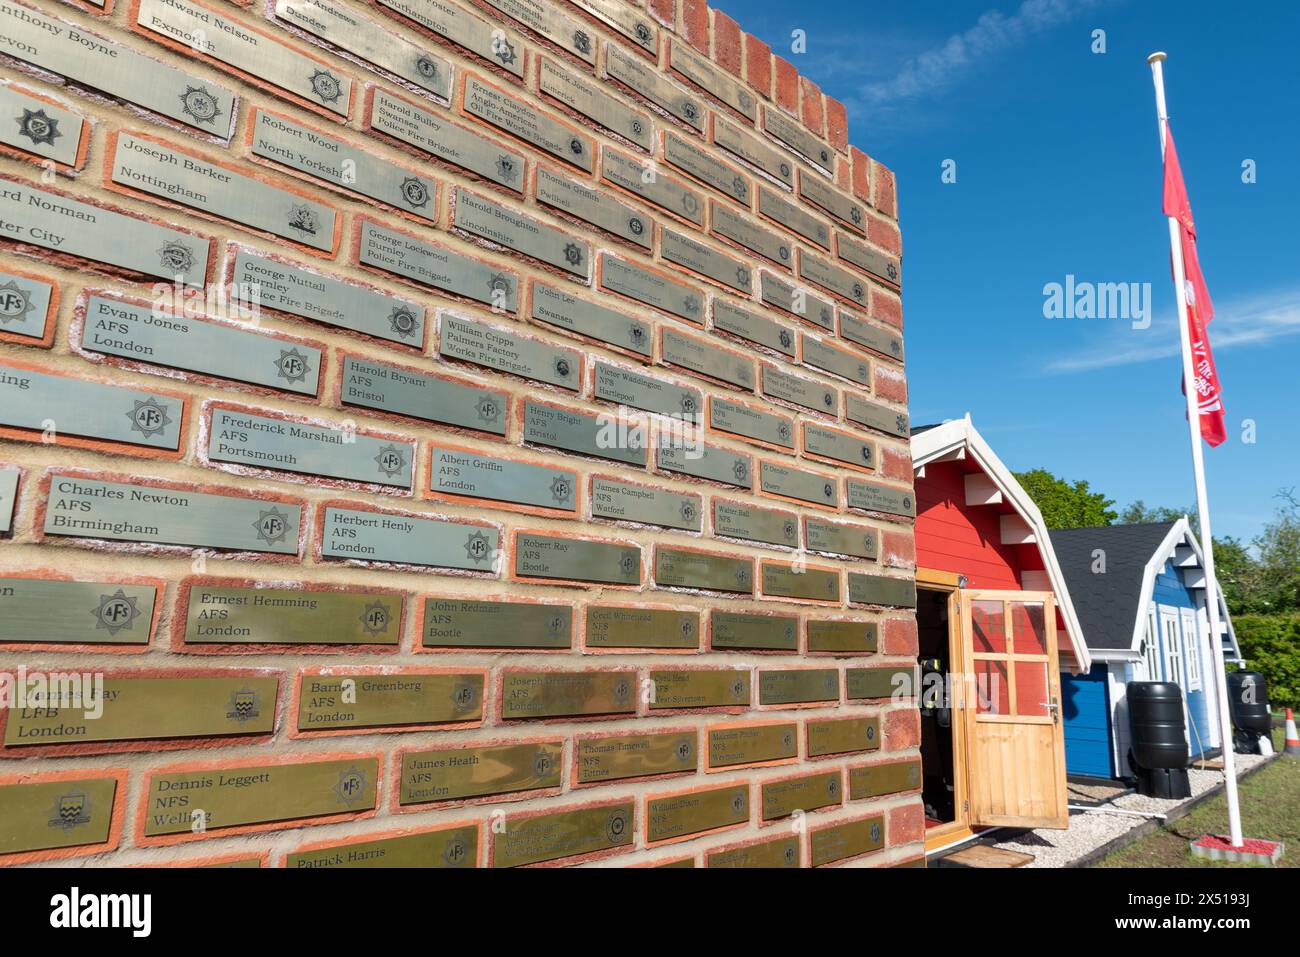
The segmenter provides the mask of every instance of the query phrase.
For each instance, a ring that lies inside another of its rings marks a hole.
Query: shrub
[[[1300,708],[1300,614],[1280,615],[1244,615],[1234,617],[1233,623],[1240,648],[1248,669],[1260,672],[1266,676],[1270,703],[1274,709],[1285,707]]]

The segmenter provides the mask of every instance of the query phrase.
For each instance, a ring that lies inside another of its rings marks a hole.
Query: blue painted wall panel
[[[1106,664],[1096,663],[1087,674],[1077,675],[1062,673],[1062,704],[1067,774],[1110,778],[1113,774],[1111,755],[1111,713],[1108,690]]]
[[[1185,633],[1183,637],[1183,673],[1175,678],[1182,689],[1191,722],[1188,733],[1191,756],[1196,756],[1210,749],[1211,740],[1207,696],[1209,692],[1208,682],[1212,680],[1205,661],[1201,661],[1202,684],[1200,690],[1188,690],[1187,660],[1190,655],[1199,653],[1199,643],[1194,635]],[[1175,609],[1197,609],[1197,603],[1193,594],[1183,583],[1181,574],[1174,567],[1171,561],[1166,563],[1154,582],[1153,601],[1159,606]],[[1164,636],[1162,632],[1161,667],[1164,667]],[[1179,613],[1179,627],[1182,628],[1182,617]]]

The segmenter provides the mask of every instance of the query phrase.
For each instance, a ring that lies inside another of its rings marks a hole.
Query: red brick
[[[921,841],[924,837],[925,817],[923,806],[918,800],[906,805],[890,809],[888,813],[887,840],[888,846],[899,846]]]
[[[897,708],[884,713],[884,751],[894,751],[917,747],[920,741],[920,712],[911,706],[906,708]]]
[[[907,400],[907,381],[901,370],[878,363],[874,371],[874,391],[877,397],[901,404],[905,404]]]
[[[872,317],[901,330],[903,326],[903,316],[901,304],[901,299],[872,286],[871,290],[869,311]]]
[[[713,56],[715,61],[729,72],[738,77],[742,75],[742,48],[741,31],[737,22],[719,10],[713,10]]]
[[[869,216],[867,223],[867,235],[870,240],[888,251],[897,257],[902,255],[901,242],[901,235],[897,226],[892,222],[879,217]]]
[[[913,477],[912,461],[910,452],[905,448],[900,448],[886,445],[881,447],[879,451],[880,474],[885,477],[904,480],[910,483]]]
[[[873,162],[872,174],[875,184],[875,191],[873,203],[879,211],[894,219],[898,219],[897,208],[896,183],[893,171],[878,162]]]
[[[706,0],[679,0],[679,9],[681,24],[681,35],[692,46],[705,55],[709,55],[709,11]]]
[[[918,653],[918,630],[915,618],[887,618],[882,622],[882,654],[914,656]]]
[[[845,152],[848,147],[848,128],[847,113],[844,104],[828,96],[825,99],[826,121],[826,134],[832,145],[841,152]]]
[[[801,98],[801,115],[804,125],[810,130],[819,136],[823,135],[825,122],[822,92],[818,86],[806,77],[799,77],[799,83]]]
[[[647,8],[651,16],[662,25],[671,30],[675,30],[675,6],[676,0],[649,0]]]
[[[775,71],[775,101],[783,110],[795,116],[798,112],[799,104],[799,78],[795,67],[782,57],[774,55],[773,60]]]
[[[870,181],[870,174],[871,158],[856,147],[850,146],[849,150],[852,163],[852,188],[854,193],[858,198],[868,202],[871,202]]]
[[[884,566],[898,568],[914,568],[916,563],[915,535],[910,531],[904,532],[898,532],[886,530],[882,534],[881,560]]]
[[[773,59],[770,47],[760,39],[750,34],[744,34],[745,58],[745,78],[750,85],[756,88],[763,97],[770,99],[771,95],[773,67]]]

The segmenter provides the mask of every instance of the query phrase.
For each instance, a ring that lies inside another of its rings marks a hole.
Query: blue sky
[[[1294,46],[1300,35],[1300,4],[1280,0],[1238,5],[1160,0],[928,0],[864,5],[858,0],[712,0],[848,107],[851,140],[898,174],[903,234],[905,339],[914,423],[935,422],[967,413],[1011,469],[1041,466],[1070,479],[1085,479],[1119,503],[1182,506],[1194,503],[1168,260],[1168,230],[1160,211],[1161,169],[1148,52],[1165,49],[1169,111],[1198,226],[1200,252],[1217,315],[1210,329],[1226,400],[1229,441],[1205,453],[1215,533],[1251,539],[1274,513],[1277,489],[1300,486],[1300,174],[1300,72]],[[1043,288],[1070,275],[1090,282],[1150,283],[1152,323],[1144,331],[1121,319],[1045,319]],[[806,31],[807,52],[790,52],[795,29]],[[940,181],[944,160],[956,161],[956,183]],[[1243,161],[1254,160],[1257,182],[1242,183]],[[1096,29],[1105,30],[1105,54],[1091,52]],[[1255,443],[1241,439],[1247,419],[1255,421]]]

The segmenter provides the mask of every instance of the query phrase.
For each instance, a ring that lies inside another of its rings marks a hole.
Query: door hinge
[[[962,806],[963,813],[969,813],[970,807],[968,800],[962,800],[963,808]]]

